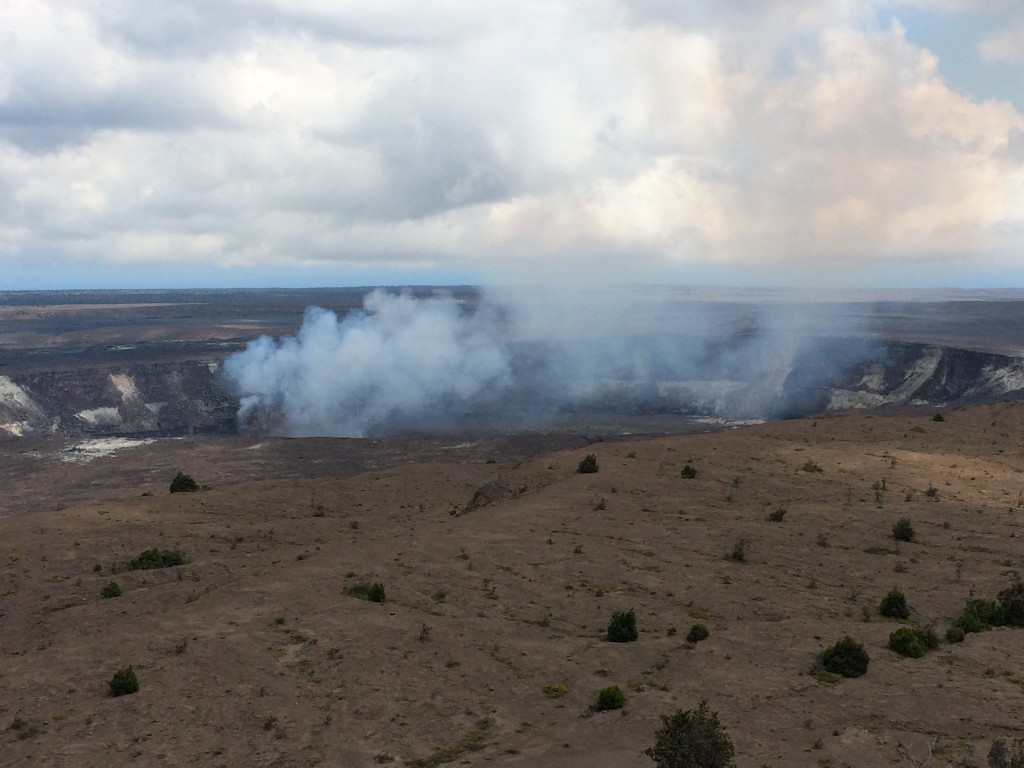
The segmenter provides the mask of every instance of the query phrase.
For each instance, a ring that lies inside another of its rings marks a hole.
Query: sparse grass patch
[[[732,550],[726,554],[726,559],[730,561],[740,563],[745,562],[747,557],[747,549],[750,543],[748,539],[744,538],[740,538],[735,542]]]
[[[484,748],[486,738],[494,723],[492,718],[482,718],[475,723],[473,727],[455,743],[437,750],[427,758],[410,759],[404,763],[409,768],[436,768],[441,765],[457,761],[468,752],[478,751]]]
[[[987,757],[987,763],[992,768],[1024,768],[1024,739],[1016,739],[1008,748],[1003,740],[998,739],[993,742]]]
[[[568,694],[569,688],[565,681],[544,686],[543,691],[544,695],[550,699],[560,698]]]

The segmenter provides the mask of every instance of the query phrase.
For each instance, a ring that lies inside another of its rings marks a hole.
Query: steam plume
[[[497,317],[485,307],[470,314],[452,298],[417,299],[407,294],[391,294],[376,290],[365,297],[363,310],[340,320],[334,312],[318,308],[308,308],[299,334],[277,340],[264,336],[250,343],[246,350],[228,358],[223,369],[241,399],[239,418],[243,422],[256,412],[269,415],[278,429],[293,435],[364,436],[392,423],[430,427],[482,399],[493,398],[511,383],[508,351],[498,339]]]

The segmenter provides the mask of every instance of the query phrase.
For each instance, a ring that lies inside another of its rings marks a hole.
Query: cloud
[[[483,7],[443,1],[423,7],[399,0],[371,4],[267,1],[179,2],[143,15],[133,4],[15,0],[0,12],[0,256],[25,262],[38,254],[97,263],[207,264],[251,268],[302,264],[471,269],[524,279],[547,273],[548,264],[616,277],[704,270],[842,279],[856,271],[921,260],[932,274],[965,258],[990,259],[1020,246],[1022,163],[1016,150],[1024,119],[1009,103],[972,99],[945,84],[933,53],[909,42],[902,26],[881,12],[915,5],[954,14],[978,11],[971,2],[853,3],[837,0],[706,3],[496,2]],[[1009,62],[1018,52],[997,34],[985,43],[987,56]]]

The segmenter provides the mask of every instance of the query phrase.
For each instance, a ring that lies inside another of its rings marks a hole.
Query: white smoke
[[[445,295],[423,298],[377,290],[365,296],[363,309],[340,320],[332,311],[309,308],[298,334],[276,340],[264,336],[225,361],[224,372],[240,402],[240,424],[294,436],[367,436],[407,431],[449,431],[473,428],[519,430],[548,424],[566,412],[612,411],[697,413],[734,418],[760,418],[802,411],[817,386],[843,365],[875,352],[856,344],[822,341],[858,324],[838,318],[830,307],[738,299],[722,300],[664,289],[611,286],[490,287],[466,303]],[[804,368],[797,380],[789,378],[802,355]]]
[[[498,318],[485,307],[469,313],[453,297],[418,298],[376,290],[365,297],[363,310],[340,320],[334,312],[318,308],[308,309],[298,335],[275,340],[265,336],[250,343],[245,350],[226,359],[223,371],[241,398],[240,422],[257,412],[271,417],[275,429],[291,435],[365,436],[391,423],[437,425],[461,410],[471,409],[479,400],[497,397],[510,383],[509,355],[500,338]]]

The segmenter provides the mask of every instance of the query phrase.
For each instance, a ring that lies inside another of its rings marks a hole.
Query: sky
[[[595,281],[741,286],[1024,287],[1024,3],[1019,0],[447,0],[181,0],[163,4],[124,0],[6,0],[0,6],[0,288],[229,287]]]

